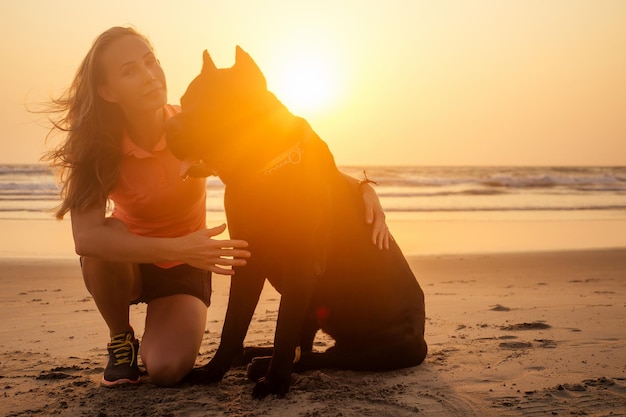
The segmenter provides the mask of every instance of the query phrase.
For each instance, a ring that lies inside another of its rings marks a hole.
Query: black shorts
[[[173,295],[184,294],[193,296],[204,302],[209,308],[212,289],[211,282],[211,272],[192,267],[186,264],[177,265],[171,268],[161,268],[154,264],[143,263],[138,265],[142,287],[140,296],[130,304],[147,303],[157,298]],[[83,257],[79,258],[81,269],[83,264]]]
[[[131,304],[135,304],[143,302],[148,303],[154,299],[172,295],[185,294],[193,296],[204,302],[207,307],[210,305],[211,291],[211,272],[195,268],[185,264],[178,265],[167,269],[159,267],[153,264],[139,264],[142,286],[141,294],[139,298],[133,300]]]

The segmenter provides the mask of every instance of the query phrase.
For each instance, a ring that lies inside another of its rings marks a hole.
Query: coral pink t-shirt
[[[126,134],[123,139],[122,148],[123,156],[118,183],[109,196],[114,204],[112,216],[124,222],[131,232],[138,235],[152,237],[179,237],[206,227],[206,178],[190,178],[183,180],[180,175],[181,161],[176,158],[169,149],[164,135],[150,152],[138,147]],[[178,106],[166,105],[164,109],[164,116],[166,120],[181,111]],[[180,263],[157,264],[162,267],[170,267]]]

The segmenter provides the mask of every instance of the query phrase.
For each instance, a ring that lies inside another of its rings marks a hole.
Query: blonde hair
[[[48,161],[55,172],[61,185],[60,193],[62,202],[55,210],[56,218],[61,219],[70,211],[76,209],[87,209],[107,202],[109,194],[116,185],[119,174],[121,158],[121,142],[123,131],[123,115],[118,106],[102,99],[98,93],[98,86],[105,82],[102,66],[102,55],[111,43],[124,36],[130,35],[140,37],[153,49],[148,39],[132,27],[112,27],[97,37],[79,67],[70,86],[61,96],[52,99],[45,113],[50,114],[49,119],[52,125],[48,136],[55,131],[65,134],[65,139],[54,149],[45,153],[41,160]]]

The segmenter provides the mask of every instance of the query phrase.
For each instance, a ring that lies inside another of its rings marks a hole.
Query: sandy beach
[[[33,221],[35,229],[46,232],[43,242],[23,237],[12,241],[4,234],[0,255],[0,381],[3,388],[0,415],[13,416],[51,415],[70,416],[529,416],[559,415],[626,416],[626,246],[622,240],[623,221],[603,228],[566,225],[535,224],[535,233],[525,224],[515,226],[529,236],[544,230],[545,242],[508,238],[510,246],[487,245],[488,237],[503,239],[495,229],[475,224],[465,226],[485,231],[475,244],[454,242],[455,237],[441,234],[437,248],[427,252],[428,241],[437,242],[436,233],[455,225],[390,223],[408,255],[408,259],[426,294],[428,357],[422,366],[385,373],[367,373],[327,370],[294,375],[292,389],[286,399],[253,400],[250,395],[252,384],[241,367],[233,369],[218,386],[201,387],[156,388],[146,375],[139,387],[109,390],[98,387],[106,358],[107,330],[82,282],[77,261],[72,255],[67,222]],[[197,364],[208,362],[217,347],[228,295],[229,277],[216,276],[205,336]],[[247,338],[248,344],[271,343],[279,300],[277,293],[266,286]],[[145,305],[132,309],[132,324],[141,336]],[[333,344],[330,339],[319,333],[315,348],[322,350]],[[18,230],[24,223],[6,219],[3,230]],[[584,239],[572,244],[571,234],[588,236],[586,249]],[[599,238],[602,233],[609,239],[604,249]],[[558,235],[558,227],[570,231],[570,235]],[[21,245],[31,249],[22,257]],[[549,237],[562,236],[560,244]],[[58,241],[49,234],[59,233]]]

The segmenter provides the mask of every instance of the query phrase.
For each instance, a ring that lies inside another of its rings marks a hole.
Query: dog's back
[[[386,334],[396,323],[413,326],[415,331],[424,334],[424,294],[418,282],[396,242],[391,240],[389,250],[380,250],[371,242],[371,226],[365,223],[363,216],[364,210],[362,197],[359,189],[354,187],[343,175],[339,175],[337,181],[332,190],[332,221],[326,273],[320,283],[320,296],[327,300],[329,312],[333,312],[321,326],[338,341],[343,337],[356,338]],[[407,315],[413,316],[408,322]]]

